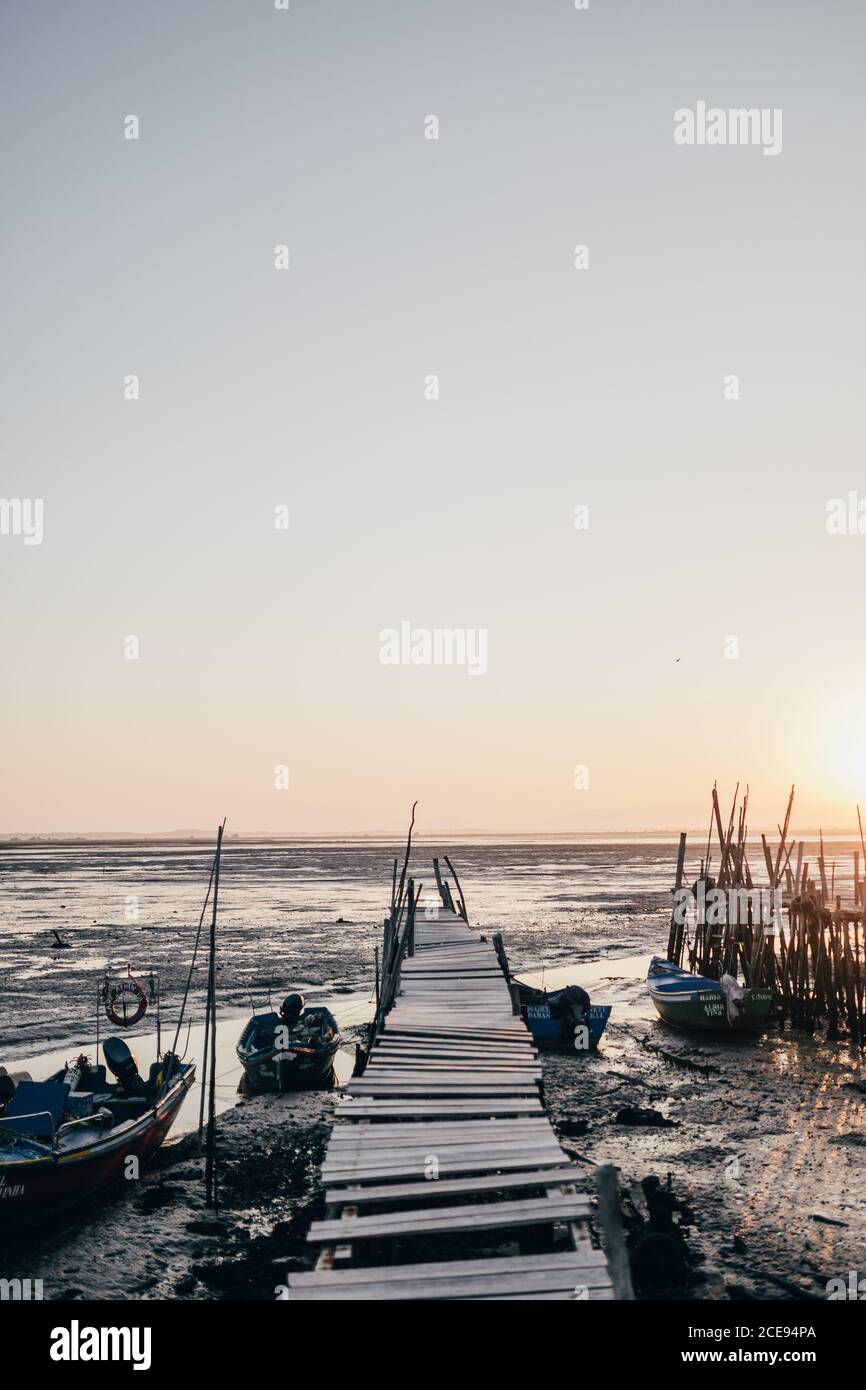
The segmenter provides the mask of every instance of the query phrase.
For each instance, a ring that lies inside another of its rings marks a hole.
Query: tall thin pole
[[[215,1092],[216,1070],[216,998],[215,985],[216,933],[221,847],[225,820],[218,830],[214,881],[213,908],[211,921],[208,992],[210,1004],[210,1056],[208,1122],[206,1150],[206,1206],[218,1207],[215,1164],[216,1154],[216,1097]],[[207,1048],[207,1037],[204,1044]]]
[[[208,1045],[210,1034],[211,998],[210,991],[210,977],[209,974],[206,995],[202,1053],[202,1064],[200,1082],[200,1106],[198,1136],[198,1153],[201,1154],[203,1145],[205,1100],[207,1092],[208,1058]]]

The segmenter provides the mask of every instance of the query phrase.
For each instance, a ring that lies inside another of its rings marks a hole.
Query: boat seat
[[[0,1123],[3,1127],[20,1133],[50,1138],[59,1127],[71,1088],[67,1083],[22,1081],[18,1085]]]
[[[152,1106],[153,1102],[148,1096],[119,1096],[112,1093],[106,1093],[94,1096],[94,1107],[99,1108],[107,1108],[117,1122],[122,1122],[131,1118],[135,1118],[144,1113]]]

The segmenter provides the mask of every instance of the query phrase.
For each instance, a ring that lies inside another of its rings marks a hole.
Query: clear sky
[[[799,785],[794,827],[851,825],[855,799],[866,801],[863,608],[866,536],[827,534],[827,502],[866,490],[863,442],[866,9],[850,0],[592,1],[585,12],[566,0],[297,0],[284,13],[269,0],[45,0],[25,6],[3,0],[0,25],[3,202],[2,497],[44,501],[43,543],[2,534],[2,831],[211,829],[225,813],[233,831],[371,831],[402,827],[412,797],[421,797],[424,830],[552,831],[705,824],[711,781],[751,783],[754,828],[774,825],[792,780]],[[782,109],[783,147],[675,145],[674,111],[697,105]],[[382,664],[379,633],[406,620],[416,629],[485,630],[487,667]],[[289,270],[274,269],[274,246],[289,246]],[[589,269],[574,269],[577,244],[589,246]],[[575,506],[589,507],[589,529],[575,530]],[[125,400],[125,378],[135,374],[141,398]],[[139,140],[124,138],[127,116],[139,117]],[[724,398],[729,375],[739,376],[740,399]],[[424,398],[428,376],[439,376],[439,400]]]

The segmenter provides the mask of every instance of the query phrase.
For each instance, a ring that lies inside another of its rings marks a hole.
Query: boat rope
[[[173,1058],[176,1054],[180,1032],[188,999],[192,978],[195,967],[205,915],[213,884],[217,861],[217,854],[215,853],[212,863],[209,881],[206,896],[203,904],[197,929],[192,958],[188,974],[173,1044],[172,1049]],[[166,1074],[162,1087],[163,1092],[167,1089],[171,1079],[172,1063],[166,1068]]]

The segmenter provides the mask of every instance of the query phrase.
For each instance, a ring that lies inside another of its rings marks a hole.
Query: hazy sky
[[[827,501],[866,491],[863,441],[866,9],[850,0],[595,1],[582,13],[568,0],[297,0],[283,13],[267,0],[1,4],[2,203],[2,497],[44,500],[43,543],[2,535],[2,831],[211,829],[225,813],[231,831],[369,831],[402,826],[412,797],[421,797],[422,829],[567,830],[704,824],[714,777],[728,800],[737,779],[751,783],[754,829],[771,827],[796,781],[795,827],[847,825],[866,790],[864,587],[866,536],[827,534]],[[674,111],[697,105],[782,109],[783,148],[675,145]],[[381,663],[380,632],[411,627],[485,630],[488,669]],[[589,246],[589,269],[574,269],[575,245]],[[589,529],[575,530],[575,506],[589,507]],[[140,377],[140,400],[124,399],[129,375]],[[273,266],[278,244],[289,246],[289,270]],[[724,399],[728,375],[739,376],[740,399]],[[139,140],[124,138],[128,115],[140,119]],[[436,374],[440,399],[425,399],[425,378]],[[289,507],[289,530],[274,527],[277,506]]]

